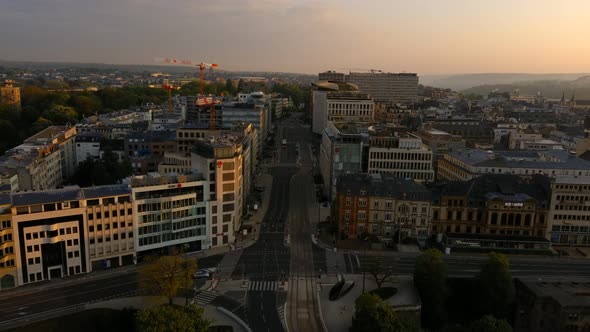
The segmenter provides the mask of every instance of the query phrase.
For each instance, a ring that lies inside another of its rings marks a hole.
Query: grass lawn
[[[76,332],[80,331],[87,332],[93,332],[106,331],[113,332],[124,331],[126,332],[134,330],[134,311],[128,310],[98,309],[92,309],[83,311],[73,314],[44,321],[35,323],[7,331],[14,332]]]
[[[397,288],[393,287],[384,287],[380,288],[369,291],[370,294],[374,294],[379,296],[382,300],[385,300],[391,297],[397,293]]]

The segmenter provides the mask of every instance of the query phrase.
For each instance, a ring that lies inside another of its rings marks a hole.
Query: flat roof
[[[586,278],[585,280],[575,281],[569,279],[557,277],[545,277],[541,278],[525,277],[526,278],[520,277],[517,280],[517,286],[519,282],[528,288],[532,292],[538,296],[551,298],[558,302],[563,307],[590,307],[590,281]]]
[[[128,185],[124,184],[118,185],[108,185],[92,187],[82,188],[82,191],[84,198],[89,199],[108,196],[114,196],[130,194],[131,193],[131,189]]]

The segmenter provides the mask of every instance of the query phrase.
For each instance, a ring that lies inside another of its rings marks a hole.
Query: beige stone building
[[[582,245],[586,246],[590,245],[590,179],[571,176],[567,177],[558,177],[552,181],[551,186],[552,191],[551,198],[551,208],[549,214],[549,224],[547,237],[555,244],[576,245]]]
[[[12,216],[10,206],[10,194],[0,194],[0,290],[11,288],[19,286],[14,252],[15,248],[15,242],[13,237]]]

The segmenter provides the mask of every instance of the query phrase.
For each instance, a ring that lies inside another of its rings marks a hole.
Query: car
[[[210,278],[212,274],[216,271],[216,268],[205,268],[203,269],[199,269],[193,276],[194,279],[197,279]]]

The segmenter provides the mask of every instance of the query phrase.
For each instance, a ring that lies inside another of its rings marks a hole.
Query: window
[[[73,242],[74,245],[78,245],[79,244],[79,240],[78,239],[74,239]]]
[[[40,257],[36,257],[35,260],[35,264],[40,264],[41,260],[40,261]]]
[[[367,205],[367,201],[364,199],[360,199],[358,202],[358,206],[361,207],[366,207]]]
[[[345,220],[349,220],[351,219],[351,215],[350,210],[346,210],[345,213]]]
[[[387,209],[391,209],[392,207],[392,201],[385,201],[385,208]]]
[[[358,219],[361,220],[366,220],[366,212],[364,211],[358,211]]]
[[[350,207],[351,205],[351,199],[350,198],[346,198],[346,207]]]

